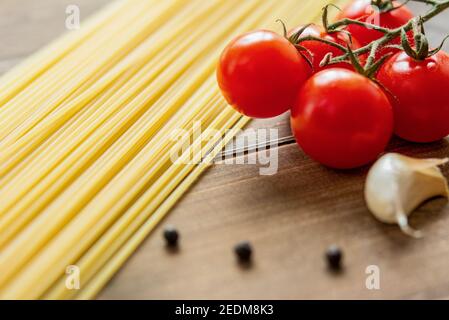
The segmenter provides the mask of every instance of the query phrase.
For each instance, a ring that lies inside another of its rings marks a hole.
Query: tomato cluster
[[[324,66],[321,62],[331,53],[334,57],[344,54],[343,48],[349,47],[354,50],[370,43],[383,36],[381,32],[358,25],[350,24],[346,30],[327,34],[323,27],[313,25],[296,27],[285,37],[264,29],[242,35],[231,42],[222,54],[217,72],[219,86],[230,105],[245,115],[256,118],[264,118],[276,116],[290,110],[292,130],[300,147],[312,158],[327,166],[344,169],[362,166],[374,161],[385,149],[393,133],[404,139],[414,142],[429,142],[441,139],[449,134],[449,55],[442,51],[423,59],[417,60],[401,50],[388,46],[379,50],[378,55],[392,54],[379,70],[374,81],[356,72],[351,64],[345,62]],[[381,27],[398,28],[414,17],[406,7],[393,2],[399,8],[374,14]],[[371,0],[354,0],[341,12],[339,17],[362,21],[372,18]],[[323,42],[306,39],[296,46],[290,41],[295,33],[300,37],[312,37],[327,40]],[[391,43],[398,44],[400,40],[394,38]],[[408,35],[413,46],[413,35]],[[364,64],[364,56],[359,59]]]
[[[389,28],[391,29],[401,27],[414,17],[411,11],[406,7],[395,1],[394,5],[398,8],[394,10],[381,13],[371,5],[371,0],[358,0],[353,2],[342,10],[337,17],[337,19],[342,19],[347,18],[369,23],[373,23],[382,27]],[[381,32],[363,27],[358,25],[348,25],[347,29],[350,34],[359,41],[361,46],[367,45],[383,36]],[[392,48],[383,48],[378,51],[378,57],[388,53],[396,53],[400,50]],[[399,44],[400,40],[396,38],[389,44]],[[411,33],[409,33],[409,39],[413,42],[413,37]]]

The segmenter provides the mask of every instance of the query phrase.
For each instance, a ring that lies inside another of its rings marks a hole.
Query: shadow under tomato
[[[400,138],[395,136],[390,142],[387,148],[387,152],[397,152],[408,156],[421,158],[422,157],[447,157],[449,153],[449,143],[448,138],[440,140],[435,142],[429,143],[417,143],[409,142]]]

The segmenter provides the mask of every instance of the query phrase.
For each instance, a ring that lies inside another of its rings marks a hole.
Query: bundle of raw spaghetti
[[[317,19],[321,8],[330,0],[245,0],[166,0],[128,0],[114,3],[81,27],[30,58],[0,79],[0,298],[90,298],[94,296],[210,163],[220,150],[248,120],[226,105],[217,88],[214,75],[216,62],[224,45],[236,34],[256,28],[280,29],[274,22],[279,18],[292,25]],[[179,141],[169,138],[179,128],[189,132],[190,145],[175,163],[171,158],[171,151]],[[68,265],[77,265],[81,273],[81,290],[68,290],[65,285],[65,272]],[[203,134],[215,132],[206,139],[193,135],[192,125],[201,122]],[[202,162],[189,161],[194,151],[199,151]]]

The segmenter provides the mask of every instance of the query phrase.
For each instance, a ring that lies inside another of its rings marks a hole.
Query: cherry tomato
[[[449,55],[441,50],[439,53],[422,61],[417,61],[410,57],[404,52],[396,54],[384,64],[377,75],[378,81],[384,85],[393,96],[390,96],[395,116],[395,132],[400,138],[415,142],[430,142],[439,140],[449,135]]]
[[[328,53],[332,53],[334,58],[345,53],[337,48],[319,41],[305,41],[300,43],[300,45],[309,50],[313,55],[311,60],[313,64],[313,71],[318,72],[325,69],[338,67],[347,69],[354,70],[353,65],[346,63],[342,63],[321,67],[320,63]],[[336,43],[346,47],[348,43],[351,43],[351,48],[354,49],[360,48],[359,42],[355,39],[350,40],[348,35],[343,32],[339,32],[330,34],[326,33],[323,27],[316,25],[311,25],[304,30],[300,37],[312,36]],[[289,32],[289,37],[300,30],[303,26],[299,26]],[[308,52],[303,51],[303,53],[309,56]]]
[[[217,77],[220,88],[228,103],[241,113],[254,118],[267,118],[276,116],[285,112],[293,105],[297,92],[311,74],[311,68],[296,50],[295,46],[282,36],[270,31],[260,30],[245,34],[232,41],[224,51],[221,57],[217,71]]]
[[[338,19],[348,18],[378,25],[382,27],[390,28],[397,28],[403,25],[415,16],[413,14],[406,6],[401,6],[399,2],[393,1],[394,5],[399,8],[388,12],[379,13],[371,4],[372,0],[354,0],[338,14]],[[361,46],[365,46],[374,41],[382,37],[383,33],[375,30],[352,24],[347,27],[347,29],[359,42]],[[377,56],[381,56],[387,53],[395,53],[399,51],[398,49],[387,48],[389,49],[381,49]],[[390,44],[400,44],[400,39],[396,38]],[[412,33],[409,33],[409,40],[413,41]]]
[[[393,130],[393,112],[390,102],[382,89],[366,77],[345,69],[336,68],[322,71],[312,76],[301,89],[296,102],[292,110],[291,121],[292,129],[298,143],[304,152],[317,161],[327,166],[340,169],[347,169],[362,166],[375,160],[385,149],[391,137]]]

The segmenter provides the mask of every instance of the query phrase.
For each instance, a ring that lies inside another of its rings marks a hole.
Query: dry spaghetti
[[[225,43],[238,33],[261,27],[276,28],[275,21],[278,17],[292,25],[316,19],[327,0],[296,1],[254,0],[172,0],[162,1],[128,0],[114,3],[84,24],[82,29],[66,35],[0,78],[0,298],[93,298],[96,294],[212,161],[225,145],[248,120],[226,105],[216,87],[214,71],[217,58]],[[207,139],[191,136],[193,142],[177,164],[169,156],[177,142],[169,136],[179,128],[190,132],[195,122],[200,122],[204,132],[216,132]],[[82,275],[81,291],[70,291],[65,288],[64,275],[66,266],[79,265]],[[196,149],[202,156],[202,161],[190,163],[187,159]]]

